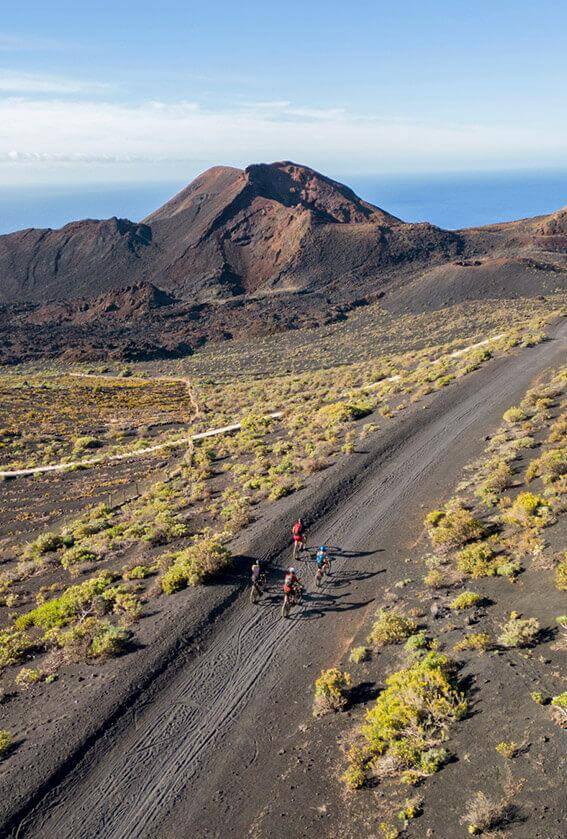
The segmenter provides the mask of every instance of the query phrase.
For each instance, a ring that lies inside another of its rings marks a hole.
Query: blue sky
[[[242,165],[258,160],[295,159],[332,174],[567,168],[567,5],[559,0],[478,2],[337,2],[333,0],[212,2],[124,0],[81,3],[58,0],[29,2],[5,3],[0,21],[0,185],[131,183],[186,179],[215,162]]]

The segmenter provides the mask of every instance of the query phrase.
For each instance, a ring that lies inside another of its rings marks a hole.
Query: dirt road
[[[384,586],[406,576],[404,562],[420,533],[423,513],[451,491],[463,466],[484,449],[484,436],[494,429],[504,410],[520,399],[527,385],[545,369],[565,359],[567,321],[556,327],[553,340],[494,362],[410,409],[355,456],[341,477],[309,499],[312,509],[320,508],[316,523],[307,534],[310,545],[325,543],[334,547],[333,575],[323,591],[314,591],[312,567],[301,567],[308,589],[303,608],[285,622],[279,616],[281,567],[289,554],[272,557],[271,593],[258,608],[251,607],[245,591],[211,627],[202,644],[165,673],[129,710],[12,832],[12,836],[69,839],[156,837],[283,837],[332,835],[334,801],[324,802],[326,820],[322,823],[320,807],[306,807],[292,813],[278,811],[278,791],[286,784],[287,746],[310,714],[313,682],[321,667],[337,663],[360,625],[380,603]],[[315,801],[324,779],[310,777],[307,767],[301,799]]]

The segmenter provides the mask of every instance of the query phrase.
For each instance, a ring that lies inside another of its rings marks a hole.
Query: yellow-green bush
[[[489,546],[481,542],[477,542],[466,546],[457,553],[456,564],[459,571],[473,578],[497,575],[497,563],[494,558],[494,553]]]
[[[367,640],[372,646],[377,647],[398,643],[406,639],[416,631],[417,625],[415,621],[405,616],[394,610],[388,611],[381,608],[376,614],[377,620],[374,622]]]
[[[9,750],[13,742],[13,738],[10,732],[5,729],[0,729],[0,758],[4,756]]]
[[[195,537],[191,546],[175,555],[173,563],[164,573],[161,578],[161,586],[164,593],[171,594],[189,585],[198,585],[210,579],[230,565],[231,561],[230,551],[223,544],[219,535]]]
[[[24,629],[33,626],[46,630],[56,627],[62,627],[74,619],[83,610],[90,606],[95,597],[102,594],[113,581],[113,575],[108,572],[102,572],[99,576],[86,581],[80,584],[70,587],[63,592],[60,597],[49,600],[17,618],[14,625],[18,629]]]
[[[450,609],[458,611],[474,607],[482,600],[481,596],[475,592],[465,591],[458,595],[449,605]]]
[[[117,656],[124,650],[131,635],[129,631],[122,627],[118,627],[107,621],[101,623],[94,634],[90,643],[89,654],[94,658],[105,658]]]
[[[504,520],[510,523],[520,525],[525,527],[538,528],[543,527],[550,522],[551,518],[550,513],[550,502],[542,496],[528,491],[519,494],[514,500],[509,508],[503,515]]]
[[[15,684],[19,687],[26,689],[41,680],[42,674],[40,670],[36,668],[27,668],[25,667],[20,670],[15,679]]]
[[[539,621],[535,618],[522,619],[516,612],[512,612],[509,617],[508,621],[503,625],[501,634],[498,639],[499,643],[503,646],[508,648],[525,647],[531,646],[535,643],[540,632],[540,626]]]
[[[488,633],[480,632],[466,635],[454,645],[453,649],[457,651],[474,650],[482,652],[489,649],[492,645],[492,641],[490,636]]]
[[[356,647],[352,648],[349,656],[349,660],[354,663],[360,663],[366,660],[369,652],[366,646],[361,645]]]
[[[8,629],[0,631],[0,670],[5,667],[21,662],[33,648],[33,642],[25,632],[17,629]]]
[[[361,731],[364,742],[362,749],[350,757],[351,763],[363,769],[367,767],[379,773],[381,761],[386,757],[390,771],[405,771],[409,773],[406,778],[410,782],[438,770],[446,759],[447,753],[435,745],[445,737],[446,729],[450,723],[463,717],[467,709],[466,699],[459,691],[455,680],[453,666],[447,657],[431,651],[425,657],[408,667],[395,672],[386,679],[386,686],[367,713]]]
[[[137,565],[125,571],[122,576],[126,580],[141,580],[146,578],[152,574],[153,572],[151,567],[144,565]]]
[[[502,741],[496,745],[495,749],[497,753],[506,759],[511,759],[515,757],[518,753],[519,745],[513,741]]]
[[[338,402],[324,406],[317,411],[317,420],[321,425],[328,426],[335,426],[363,418],[372,412],[374,405],[369,399],[360,399],[356,401],[344,402]]]
[[[527,419],[527,415],[525,411],[520,407],[512,407],[506,411],[503,415],[503,419],[507,424],[512,425],[516,424],[523,421]]]
[[[567,591],[567,553],[559,562],[556,566],[555,571],[555,586],[558,590],[563,591]]]
[[[337,668],[331,668],[321,672],[315,683],[315,687],[313,711],[313,716],[319,716],[333,711],[337,711],[343,708],[347,703],[348,690],[351,687],[352,681],[349,673],[343,672]]]
[[[475,518],[472,513],[458,502],[449,503],[443,510],[434,510],[425,517],[425,524],[430,540],[434,546],[445,549],[450,549],[459,547],[475,539],[481,538],[485,533],[485,528],[481,521]]]
[[[76,545],[64,551],[60,559],[61,565],[66,569],[78,564],[95,562],[101,559],[100,555],[88,547],[80,545]]]

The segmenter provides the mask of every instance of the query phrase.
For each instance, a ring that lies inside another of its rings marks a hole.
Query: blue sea
[[[363,198],[408,221],[429,221],[444,228],[453,229],[499,222],[548,213],[567,205],[567,170],[471,174],[415,175],[355,175],[333,173],[333,177],[347,184]],[[105,218],[113,215],[139,220],[165,202],[188,182],[181,179],[176,182],[153,183],[148,185],[101,185],[96,188],[42,187],[0,188],[0,234],[28,227],[58,227],[72,220],[84,218]]]

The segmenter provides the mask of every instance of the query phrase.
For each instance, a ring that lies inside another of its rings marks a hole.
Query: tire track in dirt
[[[280,598],[253,612],[250,608],[246,591],[223,620],[214,626],[201,651],[183,667],[157,696],[154,702],[139,709],[136,726],[130,725],[100,747],[60,784],[39,806],[29,823],[22,824],[18,836],[66,839],[89,839],[103,835],[107,839],[127,839],[176,835],[205,836],[190,829],[190,822],[165,835],[160,826],[173,815],[179,802],[201,801],[210,797],[209,768],[216,761],[222,773],[223,742],[251,701],[260,702],[266,676],[291,640],[301,630],[301,644],[308,650],[322,629],[300,619],[317,603],[311,579],[304,604],[289,622],[279,618]],[[416,486],[431,481],[436,466],[446,461],[465,434],[473,430],[475,439],[483,439],[486,418],[496,406],[508,407],[514,394],[536,373],[561,353],[561,343],[551,342],[534,355],[516,356],[500,366],[495,376],[478,375],[479,388],[439,417],[424,410],[423,421],[409,437],[401,437],[368,464],[368,473],[349,495],[343,487],[334,505],[309,535],[351,551],[377,543],[381,529],[401,518]],[[333,574],[340,576],[353,561],[339,556],[333,561]],[[326,614],[325,632],[340,633],[340,622]],[[376,558],[357,562],[357,569],[376,568]],[[241,836],[227,824],[226,835]],[[279,564],[287,557],[281,554]]]

